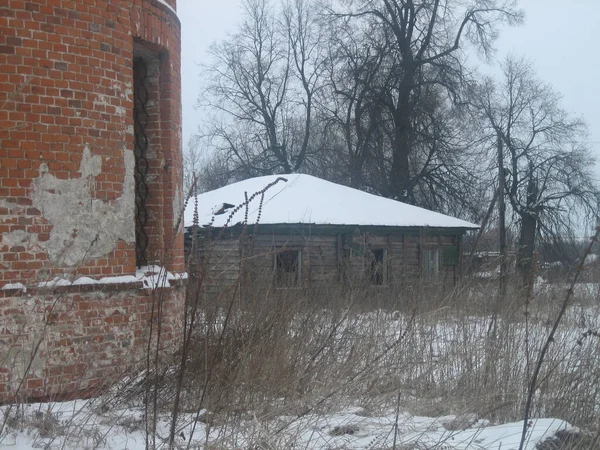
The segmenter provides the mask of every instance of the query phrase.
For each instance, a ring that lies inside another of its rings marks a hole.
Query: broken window
[[[434,275],[439,274],[440,264],[439,249],[425,249],[423,252],[423,269],[424,273],[430,275]]]
[[[302,254],[301,250],[290,250],[288,249],[276,251],[274,264],[275,280],[276,285],[281,287],[298,286],[301,282],[302,258]]]
[[[371,284],[376,285],[383,285],[387,283],[387,267],[386,263],[387,257],[387,249],[371,249]]]

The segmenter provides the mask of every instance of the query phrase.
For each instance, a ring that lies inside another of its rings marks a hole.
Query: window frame
[[[274,249],[273,266],[273,280],[276,287],[281,288],[287,288],[300,287],[302,284],[303,262],[303,250],[300,248],[279,247]],[[283,280],[282,273],[291,274],[293,271],[283,270],[284,266],[281,256],[285,254],[295,254],[293,263],[295,266],[294,274],[295,273],[294,279],[290,282],[291,275],[286,276],[286,280]]]
[[[423,249],[422,260],[422,269],[424,274],[431,277],[438,276],[441,272],[440,249],[439,247],[429,247]]]
[[[388,252],[387,248],[381,247],[376,248],[372,248],[370,251],[371,258],[370,261],[370,284],[374,286],[384,286],[388,284]],[[378,257],[379,253],[381,256],[380,260]],[[378,267],[380,267],[380,272],[378,271]],[[377,276],[380,275],[380,278]]]

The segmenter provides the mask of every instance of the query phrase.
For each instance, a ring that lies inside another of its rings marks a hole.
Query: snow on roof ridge
[[[282,175],[270,175],[244,180],[198,195],[200,225],[211,224],[215,227],[226,226],[231,215],[230,226],[243,222],[247,213],[248,223],[275,224],[299,224],[408,227],[409,226],[476,229],[478,225],[449,216],[338,184],[305,174],[288,174],[283,176],[288,181],[274,185],[265,191],[261,209],[259,208],[261,196],[257,196],[246,206],[236,208],[224,206],[244,204],[245,193],[249,196],[264,189],[268,185]],[[192,226],[194,202],[189,202],[185,212],[185,226]]]

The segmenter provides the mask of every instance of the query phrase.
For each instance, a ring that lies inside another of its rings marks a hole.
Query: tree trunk
[[[392,144],[392,164],[390,176],[390,185],[393,198],[414,204],[413,187],[411,181],[409,161],[409,157],[412,151],[412,126],[411,121],[415,108],[413,94],[416,69],[412,56],[408,50],[402,54],[404,59],[402,65],[403,74],[399,87],[399,93],[393,114],[394,118],[394,138]]]
[[[359,189],[362,185],[362,164],[361,160],[357,157],[353,157],[350,162],[350,185],[352,188]]]
[[[395,121],[394,140],[392,144],[392,164],[390,176],[390,181],[391,193],[394,199],[411,203],[413,202],[413,196],[411,182],[409,162],[409,156],[411,151],[410,138],[411,131],[410,118],[406,111],[402,111],[397,114],[397,120]]]
[[[503,304],[506,296],[507,270],[506,245],[506,221],[505,217],[506,213],[505,198],[505,182],[504,165],[503,142],[500,135],[497,136],[498,177],[499,183],[498,188],[499,196],[498,200],[499,238],[500,266],[499,291],[499,303]]]
[[[534,176],[534,167],[532,162],[529,162],[526,207],[520,212],[521,222],[521,229],[519,241],[519,246],[517,254],[517,266],[523,283],[523,287],[530,288],[532,287],[534,272],[533,259],[535,248],[535,243],[538,221],[538,213],[535,208],[538,195],[538,190],[537,181]]]
[[[533,259],[535,248],[535,240],[537,229],[537,215],[535,214],[526,213],[521,216],[521,226],[517,256],[517,267],[524,287],[529,287],[533,281],[534,270],[533,263]]]

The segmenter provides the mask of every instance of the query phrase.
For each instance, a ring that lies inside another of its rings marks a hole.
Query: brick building
[[[9,401],[17,397],[42,398],[89,393],[144,358],[145,347],[158,322],[162,323],[161,346],[175,344],[180,333],[183,298],[182,284],[172,281],[184,270],[182,228],[178,223],[182,202],[180,74],[180,27],[174,0],[8,0],[0,3],[0,357],[0,400]],[[170,279],[159,289],[148,288],[153,264],[168,269]]]

